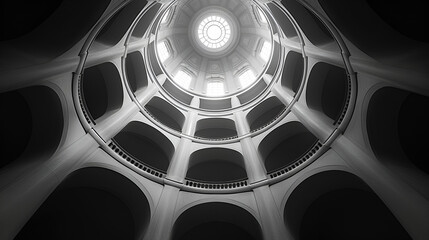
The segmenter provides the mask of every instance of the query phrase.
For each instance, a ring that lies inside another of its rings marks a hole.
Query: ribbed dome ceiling
[[[158,59],[163,67],[166,74],[178,86],[183,90],[189,93],[205,97],[221,97],[242,91],[256,82],[263,74],[270,60],[272,49],[272,34],[270,26],[265,16],[259,7],[246,1],[238,0],[221,1],[199,0],[179,1],[165,9],[163,17],[159,24],[156,35]]]

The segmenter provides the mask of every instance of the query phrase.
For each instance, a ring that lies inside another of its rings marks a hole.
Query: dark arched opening
[[[138,161],[162,172],[166,173],[172,156],[174,152],[174,147],[170,140],[160,132],[154,128],[143,123],[134,121],[130,123],[117,134],[113,139],[120,147],[132,156]]]
[[[187,172],[187,178],[208,182],[225,182],[245,179],[247,176],[244,164],[244,160],[242,155],[238,152],[233,150],[221,148],[210,148],[196,151],[191,155],[189,163],[189,168]]]
[[[53,90],[48,87],[42,86],[34,86],[0,94],[0,110],[3,117],[0,118],[0,137],[1,141],[0,148],[2,155],[0,162],[0,168],[13,162],[18,159],[27,159],[31,161],[42,160],[48,159],[57,149],[60,143],[63,131],[64,124],[63,113],[61,102],[58,96]]]
[[[195,136],[205,138],[213,138],[211,139],[220,138],[225,138],[237,136],[237,132],[236,130],[234,121],[230,119],[220,118],[210,118],[206,119],[203,119],[198,121],[196,127]]]
[[[287,202],[284,211],[284,219],[285,223],[290,230],[295,239],[408,239],[412,239],[379,197],[358,177],[350,173],[334,170],[316,174],[303,181],[299,186],[294,189]]]
[[[300,157],[306,154],[317,141],[318,139],[299,122],[289,122],[277,128],[270,133],[263,139],[258,148],[268,173],[280,169],[289,165],[300,159]]]
[[[135,184],[125,177],[120,174],[113,171],[101,168],[85,168],[76,171],[69,175],[54,191],[36,212],[14,239],[50,239],[54,240],[61,239],[126,239],[135,240],[143,238],[149,222],[151,214],[149,202],[147,198],[141,190]]]
[[[202,235],[207,240],[216,240],[220,239],[229,240],[261,240],[263,239],[260,226],[257,220],[247,211],[237,206],[228,203],[213,202],[197,205],[187,210],[179,216],[174,225],[172,237],[173,240],[194,240],[201,239]]]

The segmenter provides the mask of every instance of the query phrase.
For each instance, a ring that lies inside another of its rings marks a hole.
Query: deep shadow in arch
[[[96,37],[95,41],[102,43],[108,46],[113,46],[117,44],[124,36],[126,32],[131,26],[132,23],[140,12],[141,12],[148,2],[146,1],[132,1],[112,16],[109,20],[103,27]]]
[[[419,48],[423,47],[424,43],[416,41],[417,40],[428,42],[427,36],[422,29],[425,29],[425,24],[427,20],[426,8],[421,5],[425,2],[413,1],[405,3],[389,3],[376,0],[334,1],[336,0],[319,0],[322,7],[332,21],[345,37],[349,40],[365,53],[374,58],[380,61],[395,61],[395,56],[406,56],[417,53],[413,51],[423,52]],[[404,61],[400,61],[401,67],[404,65]],[[427,44],[424,51],[427,51]]]
[[[2,24],[2,30],[0,33],[0,41],[4,41],[14,39],[22,36],[29,33],[36,28],[45,21],[58,9],[62,2],[57,0],[52,0],[48,1],[45,1],[43,5],[36,2],[29,1],[23,6],[22,2],[16,1],[6,1],[2,2],[2,18],[1,22],[3,23],[8,22],[8,24]]]
[[[140,90],[148,86],[148,78],[143,57],[141,52],[137,51],[128,54],[125,60],[126,74],[129,85],[132,91],[135,93]]]
[[[154,128],[141,122],[133,121],[121,130],[113,139],[118,145],[137,160],[144,164],[156,169],[162,172],[166,173],[175,149],[169,139],[160,132]]]
[[[69,175],[54,191],[36,212],[19,233],[15,239],[56,239],[116,239],[142,239],[148,226],[151,214],[150,206],[147,198],[141,190],[135,184],[125,177],[120,174],[110,170],[101,168],[92,167],[78,170]]]
[[[286,57],[285,64],[283,70],[281,81],[281,85],[294,92],[295,93],[297,93],[301,85],[304,72],[304,60],[301,53],[298,53],[293,51],[289,51]]]
[[[149,26],[154,19],[159,10],[161,6],[161,4],[157,3],[150,7],[146,13],[140,18],[134,29],[132,33],[132,36],[136,38],[142,38],[148,29]]]
[[[220,182],[240,180],[247,178],[247,174],[245,168],[243,156],[238,152],[230,149],[220,148],[209,148],[196,151],[190,157],[189,164],[189,168],[187,172],[186,177],[191,179],[209,182]]]
[[[411,239],[409,235],[379,197],[359,177],[347,172],[335,170],[331,170],[316,174],[303,181],[298,187],[294,189],[287,202],[284,211],[284,220],[286,225],[290,230],[295,239],[350,239],[354,240],[363,239]]]
[[[180,132],[182,131],[183,125],[185,121],[185,116],[176,108],[166,101],[161,98],[157,97],[153,97],[145,106],[146,109],[160,122],[168,127]]]
[[[288,9],[291,14],[295,19],[297,23],[305,34],[309,41],[316,46],[322,47],[330,43],[334,43],[335,41],[330,32],[317,16],[312,12],[295,0],[282,0],[281,3]],[[333,45],[337,48],[339,46]]]
[[[429,43],[429,39],[427,35],[421,30],[426,28],[426,24],[424,23],[428,21],[426,7],[422,1],[412,1],[405,4],[398,2],[390,2],[388,5],[386,2],[379,0],[367,0],[368,5],[388,24],[397,31],[406,36],[410,38],[415,40],[424,42]]]
[[[3,117],[0,118],[0,132],[1,137],[0,148],[2,155],[0,162],[0,168],[5,166],[18,160],[30,161],[47,160],[57,149],[60,143],[62,136],[64,124],[63,110],[60,99],[55,91],[48,87],[44,86],[33,86],[0,94],[0,109]]]
[[[231,204],[218,202],[202,203],[189,209],[182,213],[176,221],[173,229],[172,240],[195,240],[200,239],[203,235],[205,240],[216,240],[220,239],[229,240],[263,240],[261,228],[257,220],[247,211],[237,206]]]
[[[9,27],[3,35],[3,39],[10,39],[9,44],[20,50],[26,55],[34,56],[39,61],[45,61],[59,56],[68,50],[84,37],[99,19],[109,4],[110,0],[96,0],[92,1],[78,0],[65,0],[56,3],[50,2],[46,4],[36,3],[37,7],[20,2],[15,5],[12,3],[7,3],[5,11]],[[17,21],[11,21],[10,15],[16,15],[11,18]],[[21,12],[24,16],[17,13]],[[16,19],[18,16],[23,18]]]
[[[284,110],[286,106],[276,97],[270,97],[259,104],[250,111],[246,116],[251,132],[263,126],[273,120]]]
[[[264,162],[266,169],[268,173],[287,166],[298,160],[302,156],[308,152],[318,139],[299,122],[294,121],[286,123],[278,127],[267,135],[262,141],[259,146],[258,149]]]
[[[336,122],[340,117],[346,102],[348,91],[348,78],[345,69],[322,62],[318,62],[312,68],[308,79],[306,95],[306,100],[309,107],[314,110],[321,112]]]
[[[119,110],[123,103],[123,92],[121,78],[118,70],[114,64],[109,62],[108,62],[93,66],[85,69],[82,81],[82,93],[85,104],[93,120],[96,120],[106,114]]]
[[[287,38],[297,38],[298,36],[296,31],[293,25],[289,19],[278,7],[271,3],[267,4],[272,14],[276,20],[277,24],[281,25],[280,26]]]
[[[208,119],[203,119],[198,121],[196,126],[195,135],[195,136],[205,138],[226,138],[230,137],[237,136],[237,132],[236,130],[235,123],[233,120],[224,118],[206,118]]]
[[[368,107],[366,123],[368,135],[372,149],[379,160],[388,165],[396,166],[395,169],[404,169],[417,168],[429,175],[429,167],[425,150],[429,145],[429,141],[427,137],[429,133],[429,117],[426,110],[429,109],[429,97],[391,87],[385,87],[376,91],[371,98]]]

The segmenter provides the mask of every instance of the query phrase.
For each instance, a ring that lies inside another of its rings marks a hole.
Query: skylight
[[[161,62],[163,62],[170,57],[170,53],[169,53],[166,41],[165,41],[158,43],[157,46],[158,55]]]
[[[231,36],[231,29],[228,22],[222,17],[213,15],[206,18],[202,20],[198,27],[198,38],[207,48],[211,49],[215,49],[220,48],[227,43]]]
[[[242,87],[243,88],[244,88],[252,84],[256,79],[256,78],[252,70],[248,69],[246,71],[241,74],[238,78]]]
[[[224,83],[221,81],[211,81],[207,83],[207,95],[210,96],[221,96],[225,94]]]
[[[270,43],[267,41],[266,40],[263,44],[263,45],[260,52],[260,57],[266,62],[268,62],[271,52],[271,43]]]
[[[181,70],[179,70],[176,75],[175,75],[173,80],[179,85],[184,88],[187,89],[189,89],[190,84],[192,80],[192,76],[185,72]]]

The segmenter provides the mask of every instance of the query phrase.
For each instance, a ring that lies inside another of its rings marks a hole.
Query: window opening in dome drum
[[[161,62],[163,62],[170,57],[170,54],[168,50],[167,43],[164,41],[162,42],[157,45],[158,55]]]
[[[268,62],[270,56],[271,50],[271,43],[267,42],[269,41],[264,41],[264,42],[261,49],[260,53],[260,57],[266,62]]]
[[[173,80],[179,85],[184,88],[187,89],[189,88],[192,78],[192,76],[185,72],[181,70],[179,70],[177,74],[175,76]]]
[[[252,70],[248,69],[246,71],[241,74],[240,73],[239,80],[242,87],[243,88],[244,88],[252,84],[256,79],[255,75]]]
[[[207,83],[207,95],[210,96],[220,96],[224,95],[225,91],[224,87],[224,83],[220,81],[211,81]]]

